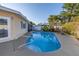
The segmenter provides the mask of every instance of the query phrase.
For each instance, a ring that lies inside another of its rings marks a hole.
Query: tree
[[[36,25],[34,22],[30,21],[30,22],[32,25]]]
[[[72,21],[73,17],[78,16],[79,14],[79,3],[65,3],[63,7],[63,12],[64,10],[63,16],[64,14],[66,18],[67,17],[69,22]]]
[[[48,19],[49,24],[49,28],[53,30],[54,30],[54,25],[58,22],[59,18],[58,15],[50,15]]]
[[[65,23],[68,22],[70,22],[72,14],[64,11],[63,12],[62,11],[60,15],[61,17],[61,21]]]

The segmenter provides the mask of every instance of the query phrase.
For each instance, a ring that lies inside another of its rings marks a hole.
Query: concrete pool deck
[[[61,44],[61,48],[55,51],[52,52],[48,52],[48,53],[37,53],[29,49],[27,47],[24,46],[23,47],[21,47],[22,46],[22,43],[24,45],[26,36],[24,36],[16,40],[10,41],[9,42],[5,42],[5,43],[0,43],[0,56],[79,56],[79,41],[74,38],[68,35],[62,35],[62,34],[58,34],[58,33],[56,33],[57,37],[58,37]],[[21,47],[21,48],[18,48],[18,47]],[[18,45],[21,45],[21,46]],[[28,37],[28,36],[27,36]]]

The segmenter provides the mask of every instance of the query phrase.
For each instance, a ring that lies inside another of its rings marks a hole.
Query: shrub
[[[62,28],[63,28],[64,32],[68,33],[69,34],[73,34],[73,36],[76,29],[75,25],[73,24],[75,23],[70,22],[65,24],[64,24]]]
[[[73,22],[79,22],[79,16],[77,16],[73,18]]]
[[[49,31],[49,27],[46,25],[42,27],[42,30],[45,31]]]

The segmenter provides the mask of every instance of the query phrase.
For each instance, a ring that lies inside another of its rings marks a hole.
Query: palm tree
[[[56,23],[57,23],[59,19],[58,15],[50,15],[48,19],[49,24],[49,28],[52,30],[54,30],[54,25],[56,25]]]
[[[73,17],[78,16],[79,14],[79,3],[65,3],[63,7],[63,12],[64,10],[63,14],[66,18],[67,17],[69,22],[72,21]]]

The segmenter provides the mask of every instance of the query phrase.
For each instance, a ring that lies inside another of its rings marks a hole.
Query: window
[[[23,24],[22,20],[21,23],[21,29],[23,25]]]
[[[22,21],[21,22],[21,28],[24,29],[26,28],[26,23]]]
[[[7,19],[0,19],[0,38],[7,37],[8,37],[8,33],[7,24]]]
[[[23,26],[23,28],[26,28],[26,23],[24,23]]]
[[[0,19],[0,25],[7,25],[7,19]]]

